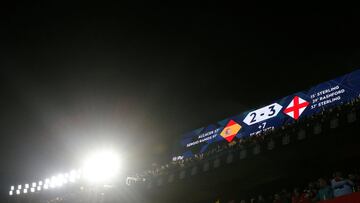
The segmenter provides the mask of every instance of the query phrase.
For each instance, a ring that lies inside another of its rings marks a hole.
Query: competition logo
[[[293,99],[283,112],[289,116],[297,120],[309,104],[307,101],[297,96],[296,95]]]
[[[231,119],[225,127],[220,134],[221,136],[229,142],[231,142],[236,135],[240,130],[241,129],[241,125],[236,122],[232,120]]]

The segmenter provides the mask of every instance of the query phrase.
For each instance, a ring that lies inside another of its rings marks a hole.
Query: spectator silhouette
[[[274,199],[273,203],[283,203],[280,195],[278,194],[276,194],[274,195]]]
[[[314,186],[313,183],[309,183],[308,186],[308,188],[304,190],[302,194],[301,193],[299,203],[311,203],[313,198],[315,197],[316,193],[314,190]]]
[[[352,188],[354,185],[355,184],[351,181],[342,177],[342,173],[340,172],[336,172],[334,175],[334,177],[331,182],[331,184],[333,191],[334,197],[337,197],[345,195],[352,193]]]
[[[318,201],[332,199],[333,197],[333,193],[332,188],[328,185],[326,180],[322,178],[321,177],[318,181],[319,187],[319,191],[317,193],[316,198],[315,196],[314,201]]]
[[[281,194],[280,192],[281,198],[283,203],[291,203],[291,195],[286,189],[282,189]]]
[[[267,202],[262,195],[258,195],[257,203],[267,203]]]
[[[300,201],[300,192],[298,188],[295,188],[293,192],[292,196],[291,200],[292,199],[291,203],[299,203]]]

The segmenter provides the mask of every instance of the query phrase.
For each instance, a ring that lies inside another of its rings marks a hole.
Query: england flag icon
[[[306,108],[310,103],[303,99],[298,96],[295,96],[288,106],[287,106],[283,112],[289,116],[297,120]]]

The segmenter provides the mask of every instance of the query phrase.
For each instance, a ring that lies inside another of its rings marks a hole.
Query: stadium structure
[[[103,203],[124,202],[172,203],[183,202],[193,203],[212,202],[261,202],[257,196],[263,196],[267,203],[278,191],[291,190],[295,188],[308,188],[309,182],[325,176],[331,176],[334,171],[341,171],[347,173],[359,173],[360,165],[360,138],[359,134],[360,102],[360,69],[351,73],[315,86],[307,90],[287,96],[268,105],[261,106],[188,133],[181,137],[173,155],[169,155],[169,162],[161,165],[152,167],[142,172],[127,174],[126,178],[117,178],[118,163],[115,155],[106,153],[91,160],[101,160],[100,169],[98,162],[89,161],[87,167],[70,171],[27,183],[19,183],[9,186],[8,202],[33,202],[42,203],[69,202],[73,203],[82,202],[99,202]],[[345,202],[358,201],[359,197],[356,187],[352,193],[346,196],[353,199]],[[328,202],[344,202],[343,197],[336,197]],[[111,182],[101,182],[106,179]]]

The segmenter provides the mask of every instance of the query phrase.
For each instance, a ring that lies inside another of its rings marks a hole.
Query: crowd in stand
[[[133,176],[140,180],[147,180],[162,175],[166,175],[175,170],[180,170],[186,167],[192,166],[205,160],[208,160],[222,153],[227,153],[230,151],[240,151],[246,149],[253,149],[254,146],[266,143],[268,148],[271,147],[271,141],[279,138],[283,138],[291,134],[295,134],[301,129],[310,127],[313,129],[317,122],[328,122],[334,119],[339,119],[344,116],[349,122],[349,116],[351,113],[358,112],[360,108],[360,97],[349,103],[322,111],[315,115],[310,116],[286,125],[281,128],[260,133],[254,136],[249,137],[245,139],[235,139],[229,143],[224,142],[209,149],[206,153],[196,154],[192,157],[181,159],[177,159],[162,165],[153,164],[151,169],[139,174]],[[230,203],[312,203],[327,200],[346,195],[356,192],[360,192],[360,172],[351,173],[344,177],[341,172],[335,172],[331,178],[327,177],[322,177],[317,180],[309,182],[306,186],[293,188],[292,190],[283,189],[275,194],[269,195],[258,195],[251,198],[238,201],[234,200],[226,201]],[[63,197],[57,197],[48,202],[67,202],[67,198],[79,199],[84,192],[82,189],[80,192],[71,194]],[[215,201],[217,203],[223,203],[221,200]],[[87,202],[81,200],[75,202]]]
[[[354,173],[348,174],[348,177],[343,177],[341,172],[335,172],[332,178],[320,178],[316,181],[309,182],[307,186],[302,188],[302,190],[299,188],[294,188],[292,193],[285,189],[283,189],[279,192],[267,197],[259,195],[248,200],[241,200],[240,203],[312,203],[331,199],[356,192],[360,191],[360,178],[359,174]],[[236,203],[235,199],[227,202],[230,203]]]
[[[230,143],[224,142],[217,145],[209,149],[204,153],[196,154],[192,157],[185,158],[179,157],[175,157],[171,162],[164,164],[160,165],[156,164],[152,164],[152,168],[142,173],[136,174],[133,176],[140,179],[150,179],[157,176],[161,175],[165,175],[172,171],[196,164],[203,160],[211,158],[223,152],[253,148],[258,145],[262,144],[266,142],[268,146],[266,147],[271,148],[272,141],[280,137],[282,138],[294,133],[296,130],[303,129],[310,127],[310,125],[314,125],[318,122],[324,122],[334,118],[339,118],[341,113],[345,112],[348,113],[354,112],[359,110],[360,106],[360,97],[345,104],[332,108],[325,109],[317,114],[306,117],[299,120],[294,120],[293,123],[289,123],[283,126],[279,129],[273,129],[263,132],[257,134],[244,139],[240,139],[236,138]],[[348,117],[347,119],[352,119]]]

